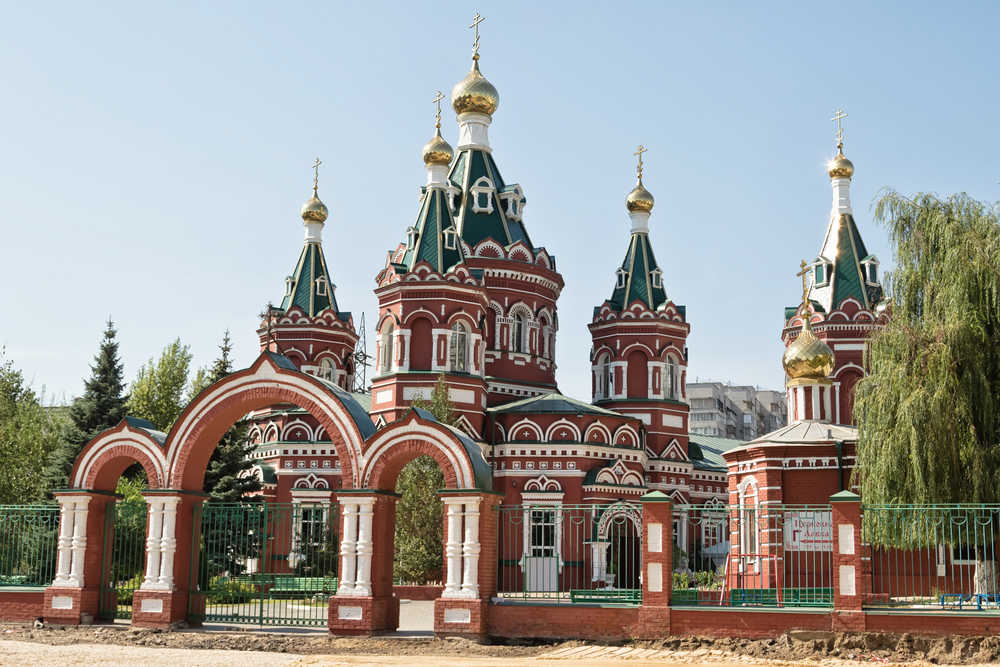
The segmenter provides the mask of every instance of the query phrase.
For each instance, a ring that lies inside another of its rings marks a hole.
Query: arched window
[[[381,337],[380,364],[380,372],[384,374],[391,372],[393,361],[393,349],[394,327],[391,321],[383,332]]]
[[[318,377],[331,381],[334,381],[336,367],[333,359],[328,357],[321,359],[318,373]]]
[[[746,556],[752,556],[758,553],[757,495],[757,486],[751,482],[747,482],[741,489],[739,499],[739,533],[741,553]]]
[[[668,357],[666,367],[666,397],[672,399],[679,400],[680,396],[679,387],[680,377],[680,371],[679,366],[672,359]]]
[[[595,399],[610,398],[610,384],[611,383],[609,362],[610,358],[605,352],[598,360],[595,370]]]
[[[513,352],[522,353],[526,351],[525,337],[526,329],[526,316],[522,313],[517,313],[511,325],[511,348]]]
[[[451,329],[451,334],[449,352],[449,358],[451,370],[461,372],[468,372],[468,333],[463,324],[456,322]]]

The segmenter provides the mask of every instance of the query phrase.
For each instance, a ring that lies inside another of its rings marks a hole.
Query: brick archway
[[[150,488],[164,488],[166,480],[166,461],[163,449],[164,434],[154,430],[150,422],[127,417],[115,427],[104,432],[85,446],[77,458],[70,475],[70,486],[74,488],[101,491],[113,491],[122,473],[133,464],[138,463],[145,471]]]
[[[300,371],[284,357],[264,351],[251,367],[228,376],[203,391],[181,414],[167,438],[166,445],[166,477],[169,488],[200,492],[208,462],[220,438],[233,424],[249,411],[281,403],[292,403],[309,412],[326,432],[339,457],[345,488],[355,487],[363,442],[375,429],[365,411],[342,390]]]

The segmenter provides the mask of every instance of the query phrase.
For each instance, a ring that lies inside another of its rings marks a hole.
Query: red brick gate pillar
[[[87,490],[66,490],[53,493],[60,506],[60,522],[55,579],[45,591],[42,615],[45,620],[53,624],[75,625],[92,623],[98,612],[102,572],[106,565],[104,557],[104,533],[107,509],[114,507],[115,493]]]
[[[203,597],[199,592],[196,574],[199,554],[196,530],[200,531],[200,525],[194,525],[195,510],[205,501],[205,494],[172,490],[148,490],[143,494],[147,501],[146,566],[143,582],[133,595],[132,625],[138,627],[167,628],[187,620],[190,611],[198,623],[204,615]]]
[[[359,490],[343,490],[336,492],[341,514],[341,538],[339,578],[337,594],[329,599],[328,615],[328,627],[331,634],[344,635],[370,635],[381,632],[392,632],[398,627],[399,601],[393,594],[393,577],[395,506],[398,496],[393,493],[363,489]]]
[[[488,492],[451,490],[440,493],[445,509],[445,586],[441,597],[434,601],[435,615],[434,628],[438,636],[463,636],[475,639],[484,639],[488,633],[488,618],[489,602],[497,591],[497,541],[498,505],[502,499],[501,495]]]
[[[672,504],[668,496],[659,491],[654,491],[641,496],[643,533],[641,543],[642,589],[642,602],[639,610],[638,625],[633,634],[639,638],[650,638],[665,637],[671,635],[670,610],[670,600],[672,585],[673,513]]]
[[[866,621],[863,609],[863,602],[868,581],[863,568],[861,541],[861,497],[849,491],[842,491],[830,497],[833,532],[833,594],[834,610],[832,616],[832,630],[837,631],[863,631],[866,627]]]

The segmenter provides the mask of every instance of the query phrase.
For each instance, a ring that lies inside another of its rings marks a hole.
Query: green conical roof
[[[332,308],[341,320],[346,321],[350,314],[339,311],[334,295],[335,285],[331,279],[321,244],[315,241],[306,241],[291,278],[291,289],[287,290],[280,307],[284,312],[297,305],[312,318],[327,308]]]
[[[415,243],[405,251],[402,262],[408,272],[420,261],[428,262],[435,271],[444,274],[452,267],[464,260],[461,244],[456,237],[453,248],[448,248],[445,237],[445,232],[450,229],[457,233],[453,218],[447,204],[445,192],[439,187],[432,187],[425,191],[417,219],[413,227],[416,231]]]
[[[636,232],[631,235],[628,249],[620,270],[624,273],[625,282],[623,286],[616,286],[609,301],[621,312],[630,304],[637,300],[645,303],[647,307],[654,311],[668,301],[662,280],[662,273],[657,264],[647,233]],[[660,275],[659,286],[654,286],[654,271]]]
[[[504,247],[522,241],[534,250],[532,243],[522,222],[508,218],[499,194],[515,187],[505,185],[502,177],[490,152],[477,148],[468,147],[460,151],[449,173],[449,179],[453,185],[461,190],[458,209],[455,220],[462,239],[471,247],[490,237]],[[471,188],[483,177],[487,178],[493,187],[490,197],[492,201],[492,212],[474,212]]]

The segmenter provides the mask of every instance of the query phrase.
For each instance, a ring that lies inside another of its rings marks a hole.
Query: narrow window
[[[327,282],[324,277],[316,278],[316,294],[319,296],[327,296]]]
[[[468,372],[468,334],[464,326],[460,323],[455,323],[452,327],[449,354],[450,362],[450,366],[453,371],[464,372]]]
[[[555,537],[556,533],[556,514],[554,510],[533,509],[530,513],[531,528],[530,533],[530,543],[528,555],[534,557],[554,557],[556,553]]]
[[[618,269],[616,273],[617,277],[616,288],[624,288],[626,283],[627,272],[622,269]]]
[[[525,318],[523,314],[517,314],[514,319],[511,326],[511,346],[513,351],[519,353],[523,353],[525,349],[524,334],[525,336]]]
[[[383,374],[390,372],[392,367],[394,327],[391,321],[382,335],[380,361],[380,369]]]
[[[407,248],[411,249],[415,247],[418,233],[416,228],[411,226],[411,227],[407,229]]]
[[[443,232],[443,239],[444,247],[449,250],[455,250],[457,247],[457,235],[456,230],[452,227],[450,227]]]
[[[290,276],[285,278],[286,286],[286,290],[285,295],[291,295],[294,287],[294,278]]]

